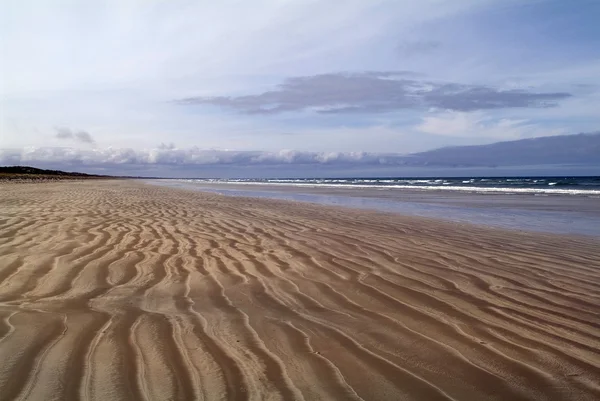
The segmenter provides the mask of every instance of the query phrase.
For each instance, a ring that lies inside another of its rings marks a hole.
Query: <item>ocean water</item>
[[[414,216],[430,217],[449,221],[528,231],[586,235],[600,237],[600,177],[510,177],[414,178],[374,178],[279,179],[183,179],[153,180],[155,184],[217,193],[228,196],[240,196],[277,199],[382,211]]]
[[[203,183],[218,183],[240,185],[301,186],[306,187],[396,189],[430,190],[443,191],[456,191],[480,193],[531,194],[600,196],[600,176],[590,177],[490,177],[426,178],[392,178],[386,177],[364,178],[314,178],[292,179],[197,179],[187,180],[188,182]]]

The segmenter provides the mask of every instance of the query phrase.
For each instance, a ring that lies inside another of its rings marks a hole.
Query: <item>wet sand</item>
[[[273,200],[232,197],[146,185],[131,181],[82,181],[32,184],[0,184],[0,400],[166,400],[219,399],[242,400],[441,400],[594,400],[600,398],[600,242],[595,238],[516,232],[388,214]]]
[[[417,216],[504,229],[572,235],[586,235],[600,237],[600,197],[596,195],[571,195],[563,194],[543,195],[537,194],[485,193],[439,190],[376,188],[335,188],[323,186],[277,184],[273,185],[255,184],[209,183],[190,180],[163,180],[147,180],[152,184],[175,188],[182,188],[207,192],[219,193],[224,195],[299,201],[332,206],[338,206],[395,213],[407,216]]]
[[[371,198],[399,202],[410,202],[439,205],[448,205],[473,208],[499,208],[559,212],[570,212],[574,211],[592,217],[600,217],[600,197],[596,195],[591,196],[561,195],[548,195],[481,193],[457,191],[406,189],[357,188],[335,188],[315,185],[311,186],[244,184],[192,182],[174,179],[148,180],[147,181],[163,185],[197,188],[215,191],[234,191],[240,194],[247,191],[252,193],[265,192],[291,194],[307,194],[340,196],[354,198]]]

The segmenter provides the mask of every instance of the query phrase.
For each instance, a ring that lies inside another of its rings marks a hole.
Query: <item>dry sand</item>
[[[81,182],[0,185],[0,400],[166,400],[219,399],[242,400],[357,400],[490,400],[600,400],[600,240],[511,232],[383,214],[277,201],[236,198],[155,187],[127,181]]]

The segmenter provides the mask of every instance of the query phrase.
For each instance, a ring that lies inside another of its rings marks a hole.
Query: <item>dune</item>
[[[597,238],[518,232],[388,214],[273,200],[240,198],[158,187],[127,180],[62,182],[31,184],[0,183],[0,400],[539,400],[600,400],[600,242]]]

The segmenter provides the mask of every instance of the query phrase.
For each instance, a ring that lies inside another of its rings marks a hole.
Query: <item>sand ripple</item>
[[[275,201],[233,198],[148,186],[126,181],[29,184],[0,184],[0,400],[181,400],[204,399],[257,400],[563,400],[600,400],[600,240],[511,232],[381,214]]]

